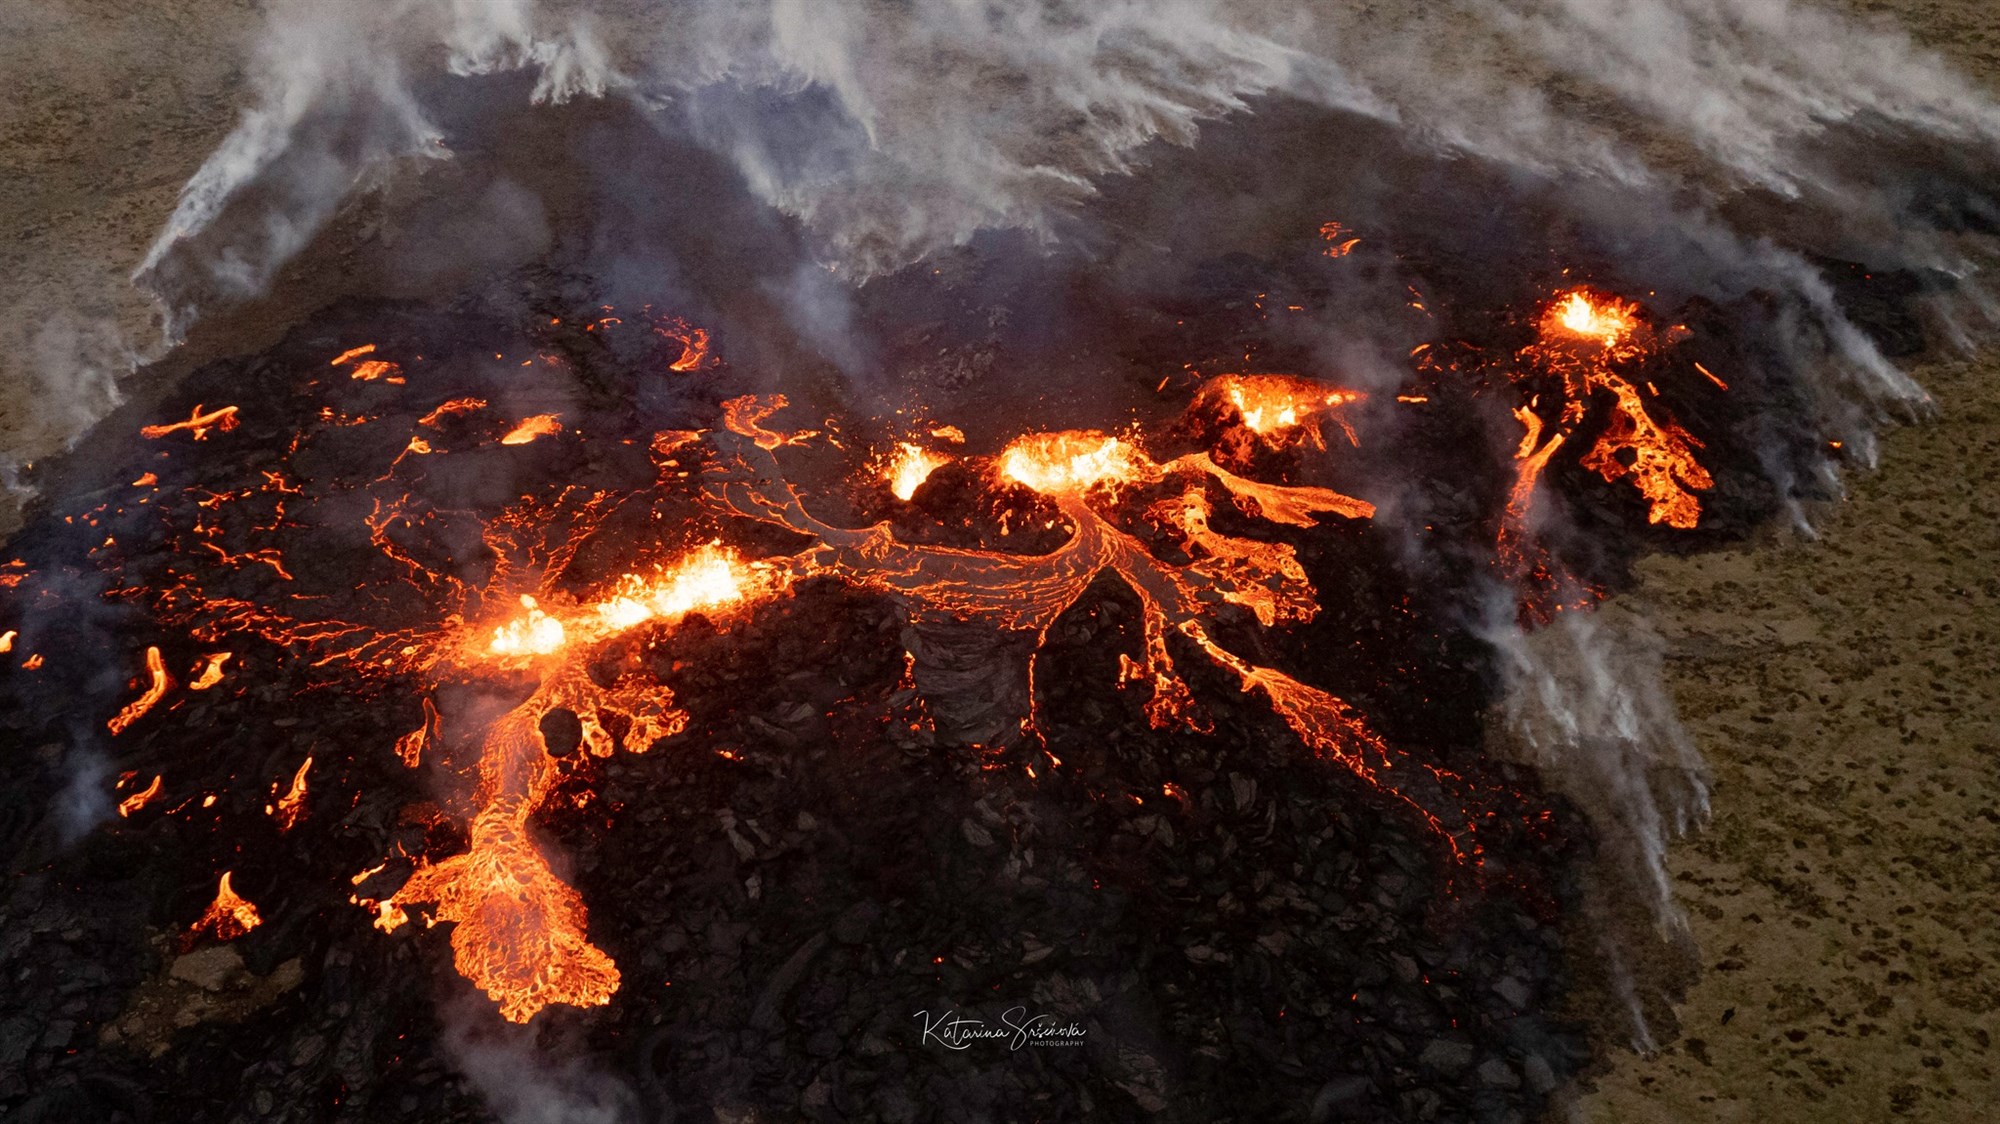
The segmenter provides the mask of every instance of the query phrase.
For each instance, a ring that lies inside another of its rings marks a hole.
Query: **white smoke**
[[[1568,170],[1634,184],[1702,177],[1716,189],[1814,190],[1860,207],[1878,201],[1809,152],[1830,128],[1877,120],[1948,141],[1990,147],[2000,135],[2000,106],[1902,34],[1785,0],[1464,0],[1359,9],[1258,0],[1028,0],[628,0],[590,17],[557,0],[410,0],[364,5],[282,0],[274,5],[254,65],[254,99],[234,131],[192,180],[138,273],[166,302],[170,332],[182,331],[204,306],[258,293],[351,194],[405,158],[447,156],[428,102],[445,76],[533,70],[533,103],[624,92],[655,113],[674,117],[735,164],[758,197],[804,222],[820,241],[826,261],[856,279],[899,266],[986,229],[1022,229],[1052,238],[1055,219],[1091,194],[1102,178],[1130,170],[1148,142],[1194,143],[1201,123],[1240,110],[1257,94],[1283,93],[1400,122],[1412,137],[1547,174]]]
[[[33,339],[32,371],[37,385],[27,404],[35,413],[39,427],[77,431],[115,408],[123,400],[117,386],[118,377],[131,369],[137,357],[122,335],[108,320],[86,320],[66,312],[58,312],[40,326]]]
[[[30,344],[28,360],[32,386],[15,395],[10,403],[24,415],[16,422],[15,433],[27,435],[19,447],[0,451],[0,486],[13,506],[24,506],[35,493],[21,476],[32,456],[74,440],[124,401],[118,383],[141,359],[114,323],[59,310],[37,327]],[[0,529],[5,529],[12,512],[0,505]]]
[[[444,1047],[502,1124],[627,1124],[640,1118],[638,1097],[625,1083],[582,1062],[583,1051],[573,1042],[545,1043],[536,1028],[500,1022],[484,999],[468,991],[444,1011]]]
[[[1522,761],[1567,784],[1563,791],[1601,825],[1618,827],[1611,835],[1633,847],[1627,858],[1664,920],[1675,916],[1665,861],[1667,843],[1707,815],[1707,783],[1703,763],[1679,721],[1662,679],[1663,643],[1642,619],[1614,604],[1595,612],[1561,612],[1550,625],[1527,634],[1510,624],[1487,631],[1499,654],[1507,688],[1502,703],[1504,722]]]
[[[544,20],[532,0],[399,0],[395,3],[326,5],[307,0],[274,3],[252,67],[254,99],[230,134],[182,189],[176,208],[134,275],[161,298],[168,339],[178,339],[207,304],[241,300],[265,291],[278,269],[301,250],[351,194],[400,158],[449,156],[416,87],[436,51],[448,73],[463,76],[534,67],[540,75],[531,100],[559,102],[578,95],[599,96],[622,82],[587,19]]]
[[[1485,636],[1499,654],[1504,687],[1499,713],[1505,736],[1494,740],[1499,752],[1538,771],[1544,783],[1575,805],[1587,818],[1595,835],[1597,867],[1588,878],[1584,907],[1606,957],[1610,982],[1628,1004],[1634,1048],[1650,1051],[1655,1040],[1628,956],[1657,957],[1650,949],[1685,955],[1692,943],[1685,916],[1675,900],[1667,864],[1668,844],[1708,818],[1709,778],[1701,757],[1680,723],[1663,676],[1664,643],[1642,618],[1614,602],[1595,612],[1562,612],[1547,626],[1528,634],[1513,622],[1514,597],[1500,597]]]
[[[1930,53],[1918,50],[1901,31],[1874,27],[1790,0],[1493,0],[1496,20],[1554,69],[1599,82],[1749,181],[1785,195],[1799,195],[1820,170],[1800,165],[1801,146],[1833,125],[1872,117],[1947,140],[1989,146],[2000,140],[2000,106]]]

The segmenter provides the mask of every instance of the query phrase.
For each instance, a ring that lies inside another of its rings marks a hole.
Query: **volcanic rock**
[[[207,991],[217,992],[237,981],[246,969],[241,957],[231,946],[222,945],[202,949],[179,957],[170,965],[169,974],[173,979],[193,984]]]

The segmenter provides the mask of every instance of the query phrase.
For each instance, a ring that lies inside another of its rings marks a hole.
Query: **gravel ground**
[[[121,366],[126,355],[158,348],[151,303],[126,280],[172,208],[179,188],[231,127],[241,78],[242,43],[257,25],[249,0],[218,0],[132,5],[100,0],[0,4],[0,167],[0,279],[0,462],[52,452],[71,428],[72,409],[103,401],[105,373]],[[0,500],[0,529],[12,526],[12,504]]]
[[[1634,600],[1670,641],[1670,684],[1689,728],[1716,773],[1713,824],[1674,850],[1671,866],[1707,969],[1681,1011],[1684,1038],[1654,1058],[1624,1057],[1585,1102],[1587,1119],[1613,1121],[1989,1120],[2000,1099],[2000,1067],[1990,1046],[2000,1031],[2000,932],[1992,924],[2000,875],[2000,700],[1991,687],[2000,677],[2000,578],[2000,469],[2000,363],[1942,362],[1920,372],[1939,405],[1935,423],[1888,434],[1879,472],[1858,478],[1849,501],[1819,514],[1820,542],[1789,542],[1690,558],[1649,560]]]
[[[1614,1122],[1888,1120],[1989,1122],[2000,1099],[2000,1066],[1991,1044],[2000,1031],[2000,932],[1991,924],[2000,895],[2000,664],[2000,497],[2000,363],[1990,357],[1933,361],[1913,373],[1937,401],[1935,419],[1885,435],[1878,471],[1854,474],[1847,503],[1815,513],[1818,541],[1790,538],[1700,557],[1649,559],[1631,601],[1670,640],[1669,686],[1716,779],[1713,823],[1675,849],[1670,866],[1704,957],[1704,973],[1680,1010],[1684,1036],[1655,1057],[1619,1056],[1579,1105],[1583,1119]],[[1897,19],[1918,39],[1990,86],[2000,79],[2000,22],[1981,0],[1856,1],[1848,9]]]

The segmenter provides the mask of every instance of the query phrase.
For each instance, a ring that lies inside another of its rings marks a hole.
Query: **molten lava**
[[[1567,335],[1596,342],[1607,351],[1615,351],[1633,332],[1636,326],[1637,306],[1614,298],[1596,298],[1585,290],[1572,291],[1552,305],[1543,316],[1543,336]]]
[[[267,806],[267,812],[277,820],[281,832],[287,832],[297,823],[304,810],[304,802],[307,792],[307,774],[314,760],[311,756],[307,756],[293,777],[289,788],[283,795],[277,796],[275,803]]]
[[[465,397],[448,400],[440,404],[419,419],[418,424],[427,427],[437,427],[445,417],[484,409],[487,405],[485,400],[472,397]]]
[[[1016,439],[1004,449],[998,462],[1002,477],[1050,496],[1073,495],[1101,485],[1130,484],[1146,478],[1147,463],[1135,447],[1120,439],[1095,431],[1069,431],[1029,435]]]
[[[1322,421],[1330,419],[1340,426],[1351,444],[1358,442],[1353,428],[1339,414],[1339,409],[1362,399],[1361,393],[1329,387],[1307,379],[1281,374],[1229,374],[1216,377],[1205,384],[1197,399],[1201,409],[1213,414],[1232,412],[1243,427],[1269,443],[1281,445],[1300,437],[1323,449]]]
[[[231,941],[247,933],[263,922],[254,904],[236,894],[231,887],[231,872],[225,871],[220,878],[217,895],[200,919],[190,929],[183,943],[189,943],[205,933],[220,941]]]
[[[380,360],[368,360],[356,365],[350,373],[351,380],[367,382],[381,381],[391,384],[402,384],[405,380],[401,374],[401,367],[396,363]]]
[[[144,807],[160,793],[163,783],[163,776],[157,774],[146,788],[127,797],[119,803],[117,810],[120,817],[127,817]]]
[[[708,361],[710,344],[709,333],[704,329],[678,324],[673,328],[656,329],[662,334],[681,343],[683,350],[681,356],[668,366],[671,371],[682,373],[691,372],[699,369]]]
[[[882,476],[897,499],[907,502],[936,469],[950,462],[950,458],[930,451],[912,442],[901,442],[882,470]]]
[[[527,614],[495,628],[487,649],[495,655],[532,657],[549,655],[561,649],[565,640],[565,628],[561,621],[545,613],[533,595],[521,594],[519,600]]]
[[[1655,420],[1642,400],[1638,388],[1614,368],[1647,359],[1659,350],[1662,338],[1647,326],[1637,305],[1577,288],[1560,296],[1542,312],[1538,341],[1522,351],[1530,371],[1543,370],[1562,377],[1561,433],[1570,434],[1586,419],[1593,397],[1609,393],[1612,403],[1609,421],[1593,446],[1582,454],[1579,462],[1609,483],[1628,478],[1649,504],[1648,522],[1688,530],[1698,525],[1702,507],[1694,492],[1712,488],[1713,478],[1694,456],[1702,443],[1671,420]]]
[[[200,691],[209,689],[219,683],[223,677],[225,665],[231,657],[231,652],[224,651],[210,654],[206,659],[203,668],[188,685],[190,690]]]
[[[415,768],[420,764],[424,752],[437,737],[441,719],[431,699],[427,697],[423,699],[424,721],[420,726],[399,738],[396,744],[396,752],[406,767]]]
[[[141,436],[148,439],[157,439],[179,431],[187,431],[197,441],[205,440],[211,429],[227,433],[238,425],[238,407],[232,405],[205,412],[198,403],[194,408],[188,419],[180,422],[142,427],[140,431]]]
[[[1692,491],[1709,489],[1715,481],[1694,455],[1703,443],[1672,422],[1656,422],[1646,411],[1635,388],[1624,382],[1608,383],[1618,402],[1604,434],[1580,462],[1610,483],[1628,477],[1649,503],[1648,522],[1689,530],[1698,524],[1702,508]]]
[[[163,698],[170,686],[170,682],[161,653],[157,646],[150,646],[146,651],[146,661],[149,683],[142,695],[125,706],[120,712],[107,721],[107,727],[114,736],[120,734],[146,713]]]
[[[633,574],[622,575],[609,595],[592,606],[606,633],[623,631],[651,620],[671,620],[697,610],[718,608],[746,601],[768,584],[755,568],[744,565],[734,552],[710,544],[691,553],[671,567],[649,577]]]
[[[1341,222],[1329,221],[1320,225],[1319,232],[1326,245],[1323,252],[1326,257],[1337,259],[1347,256],[1361,239],[1349,236],[1349,232]]]
[[[905,541],[892,523],[844,527],[816,515],[786,466],[815,432],[776,427],[785,398],[747,394],[712,403],[720,421],[673,418],[689,428],[625,434],[634,458],[650,450],[658,475],[649,487],[552,483],[502,509],[444,510],[413,484],[465,443],[490,442],[492,430],[458,417],[488,408],[485,398],[418,396],[422,378],[399,390],[328,382],[371,401],[407,396],[400,407],[353,419],[326,405],[292,440],[295,452],[321,427],[401,425],[369,471],[343,475],[344,497],[303,471],[264,472],[269,485],[146,499],[177,514],[173,567],[150,595],[162,618],[208,652],[189,689],[217,687],[237,639],[271,645],[304,668],[407,684],[392,751],[456,791],[445,805],[466,842],[461,854],[424,854],[394,892],[353,897],[385,932],[417,918],[448,923],[455,966],[516,1022],[552,1004],[601,1005],[620,987],[620,967],[587,937],[588,910],[530,827],[571,764],[543,744],[542,721],[558,710],[574,716],[586,756],[644,752],[689,726],[688,713],[631,648],[672,643],[672,625],[698,612],[729,628],[734,616],[805,581],[838,583],[893,601],[910,621],[944,621],[1021,639],[1030,683],[1050,627],[1105,576],[1138,598],[1138,633],[1116,658],[1118,681],[1154,727],[1203,730],[1212,722],[1192,683],[1231,682],[1304,747],[1414,812],[1455,857],[1476,862],[1480,815],[1470,784],[1389,744],[1349,702],[1256,656],[1259,634],[1315,620],[1322,602],[1292,540],[1323,521],[1372,519],[1373,504],[1260,464],[1272,459],[1317,468],[1303,452],[1330,422],[1356,440],[1343,410],[1362,396],[1291,375],[1235,374],[1208,379],[1168,437],[1080,429],[1022,434],[990,459],[964,459],[1001,529],[1027,511],[1045,524],[1044,553],[1024,554]],[[1576,463],[1647,498],[1654,523],[1693,527],[1710,476],[1693,458],[1702,445],[1643,399],[1622,365],[1648,360],[1661,342],[1637,306],[1578,290],[1560,295],[1538,320],[1539,339],[1512,358],[1524,430],[1498,531],[1499,569],[1557,606],[1577,599],[1536,535],[1550,466],[1598,434]],[[317,567],[276,533],[303,518],[287,508],[303,489],[327,511],[352,510],[375,554],[348,602],[308,589]],[[906,441],[854,485],[910,499],[949,456]],[[215,903],[192,931],[229,939],[259,924],[255,907],[234,894],[225,873]],[[305,813],[310,757],[289,776],[267,777],[270,815],[287,830]],[[118,734],[159,703],[171,687],[158,647],[146,650],[150,685],[108,724]],[[669,370],[688,372],[711,363],[706,332],[662,320],[653,329],[683,346]],[[451,708],[465,684],[489,683],[521,700],[503,714]],[[187,421],[142,430],[147,437],[230,429],[237,409],[196,410]],[[564,432],[558,414],[526,417],[499,441],[514,446]],[[918,702],[895,720],[927,724],[925,672],[911,656],[904,675]],[[359,379],[375,348],[364,344],[333,360]],[[653,539],[631,513],[688,520]],[[1018,734],[1031,745],[1041,727],[1032,687]],[[1230,458],[1223,440],[1258,451],[1289,449],[1298,456]],[[159,777],[120,805],[127,816],[158,794]],[[1329,223],[1327,253],[1344,255],[1355,242]],[[964,433],[939,425],[929,437],[962,446]],[[1583,429],[1593,410],[1608,423]]]
[[[1054,621],[1079,599],[1100,573],[1115,572],[1141,599],[1143,652],[1121,658],[1122,680],[1150,687],[1145,711],[1154,727],[1208,728],[1190,689],[1178,673],[1168,642],[1177,635],[1194,642],[1216,665],[1236,675],[1245,691],[1262,691],[1278,714],[1308,746],[1421,811],[1455,855],[1467,853],[1441,819],[1385,780],[1400,760],[1340,698],[1232,654],[1210,632],[1218,602],[1247,608],[1260,625],[1309,620],[1319,611],[1313,590],[1289,545],[1228,537],[1209,530],[1202,480],[1220,484],[1255,514],[1270,521],[1306,524],[1322,513],[1365,518],[1373,506],[1326,489],[1270,486],[1225,473],[1202,453],[1158,465],[1133,443],[1093,431],[1067,431],[1024,436],[1004,448],[996,466],[1001,476],[1053,499],[1074,530],[1065,545],[1047,555],[1025,556],[903,544],[883,526],[849,530],[812,518],[764,446],[715,438],[722,460],[710,482],[711,495],[741,517],[775,524],[812,537],[822,548],[795,556],[795,563],[910,601],[912,616],[945,615],[1033,635],[1037,651]],[[1098,504],[1114,503],[1116,487],[1174,483],[1181,491],[1151,511],[1187,536],[1189,563],[1164,562]],[[1037,728],[1031,712],[1023,730]]]
[[[525,418],[500,439],[500,444],[510,446],[528,444],[542,437],[557,434],[563,430],[558,414],[542,414]]]

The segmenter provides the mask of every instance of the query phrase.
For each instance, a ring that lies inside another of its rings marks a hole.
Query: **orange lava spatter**
[[[1215,377],[1203,386],[1197,398],[1197,410],[1233,411],[1243,427],[1269,443],[1282,445],[1299,439],[1323,449],[1325,445],[1323,426],[1328,420],[1339,426],[1351,444],[1358,440],[1352,426],[1340,416],[1340,408],[1361,401],[1360,392],[1336,388],[1296,376],[1280,374],[1226,374]]]
[[[203,914],[190,929],[187,935],[188,942],[204,934],[208,935],[219,941],[230,941],[246,934],[261,924],[262,919],[255,905],[237,894],[231,886],[232,873],[225,871],[220,877],[217,895]]]
[[[528,444],[542,437],[557,434],[563,430],[558,414],[542,414],[529,417],[521,421],[500,439],[501,445],[512,446]]]
[[[950,462],[949,457],[928,450],[913,442],[900,442],[881,469],[881,475],[897,499],[907,502],[936,469]]]
[[[1652,416],[1637,387],[1616,370],[1617,365],[1643,359],[1658,351],[1664,338],[1649,327],[1636,304],[1578,288],[1561,295],[1545,309],[1539,323],[1539,339],[1522,352],[1530,367],[1560,375],[1564,389],[1559,423],[1561,433],[1567,435],[1585,420],[1592,396],[1609,392],[1613,401],[1608,423],[1592,447],[1581,454],[1580,463],[1610,483],[1628,479],[1649,504],[1648,522],[1689,530],[1698,524],[1703,507],[1695,493],[1713,487],[1713,477],[1695,458],[1701,442],[1673,421]]]

